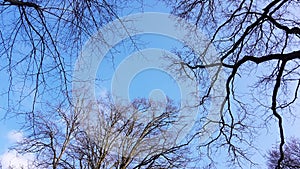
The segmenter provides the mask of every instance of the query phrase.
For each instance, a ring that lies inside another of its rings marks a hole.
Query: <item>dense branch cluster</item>
[[[191,143],[197,143],[198,153],[205,156],[202,162],[210,168],[214,168],[217,160],[216,156],[225,149],[227,161],[233,168],[245,166],[245,162],[251,166],[256,165],[251,158],[253,151],[258,151],[255,140],[262,130],[267,131],[272,124],[276,124],[280,141],[276,151],[271,151],[272,167],[281,168],[290,160],[291,147],[285,145],[284,123],[288,116],[296,117],[295,108],[300,105],[298,97],[300,85],[300,16],[299,18],[300,2],[296,0],[275,0],[271,1],[257,0],[228,1],[218,0],[162,0],[174,9],[172,13],[190,21],[206,34],[209,39],[209,44],[215,48],[218,54],[213,58],[214,62],[208,63],[198,58],[204,58],[207,50],[189,52],[186,48],[176,51],[183,69],[188,68],[192,70],[200,86],[204,83],[209,86],[196,106],[205,109],[210,103],[215,83],[218,79],[225,78],[224,89],[226,93],[219,109],[219,119],[210,123],[217,123],[218,129],[208,140],[202,143],[193,140],[204,133],[196,132],[185,143],[175,144],[165,140],[161,141],[155,139],[176,122],[178,108],[170,103],[164,112],[145,124],[134,118],[136,113],[149,112],[153,105],[145,100],[138,100],[125,107],[114,105],[109,101],[105,102],[98,113],[101,126],[93,126],[92,130],[84,128],[80,121],[82,112],[71,104],[72,97],[70,90],[73,64],[85,42],[106,23],[118,18],[118,14],[126,8],[131,9],[129,1],[105,0],[74,0],[48,1],[2,0],[0,4],[0,60],[0,71],[7,74],[8,87],[0,95],[7,97],[7,105],[0,108],[6,110],[6,115],[25,115],[27,131],[32,132],[15,148],[22,153],[34,153],[37,160],[34,165],[40,168],[79,168],[84,169],[109,168],[180,168],[189,166],[193,159],[188,155]],[[202,81],[207,78],[203,70],[215,67],[217,71],[210,82]],[[175,70],[181,75],[186,70]],[[134,38],[130,37],[131,42],[134,43]],[[144,4],[138,0],[138,4]]]
[[[292,138],[285,144],[284,149],[285,147],[284,152],[285,156],[282,162],[280,167],[283,169],[296,169],[300,168],[300,140],[295,138]],[[280,154],[280,153],[277,148],[275,148],[268,152],[268,165],[269,169],[273,169],[276,168]]]
[[[39,115],[35,125],[37,132],[29,136],[19,143],[17,150],[22,153],[33,153],[37,156],[33,166],[39,168],[58,168],[83,169],[118,168],[122,169],[129,168],[183,168],[192,160],[187,154],[190,152],[186,146],[189,143],[175,144],[177,137],[160,139],[159,135],[170,125],[175,123],[174,119],[179,110],[169,101],[167,106],[163,112],[158,116],[154,117],[146,122],[140,119],[142,113],[146,114],[157,108],[155,104],[147,101],[144,99],[136,100],[130,105],[126,106],[117,106],[109,102],[103,102],[99,103],[98,120],[94,125],[89,125],[89,130],[80,124],[80,114],[85,113],[78,109],[74,110],[75,112],[58,107],[48,113],[44,113]],[[129,116],[125,115],[132,114]]]
[[[212,141],[205,145],[213,144],[217,140],[223,138],[228,147],[229,152],[233,152],[233,159],[238,161],[236,157],[240,156],[245,157],[245,151],[238,148],[238,145],[243,145],[239,142],[244,142],[251,147],[256,146],[251,144],[251,138],[244,136],[255,132],[253,124],[257,126],[267,126],[269,119],[277,119],[280,140],[278,162],[279,167],[284,158],[284,145],[285,141],[283,121],[283,117],[290,113],[293,114],[292,106],[296,106],[300,83],[299,69],[300,63],[299,39],[300,37],[300,22],[298,13],[300,6],[299,2],[290,0],[258,1],[251,0],[235,1],[221,1],[217,0],[209,1],[184,1],[166,1],[174,7],[174,13],[182,17],[193,21],[198,27],[207,32],[208,35],[212,35],[211,42],[217,48],[219,55],[216,63],[206,65],[200,62],[194,57],[188,58],[187,66],[196,72],[202,69],[214,66],[223,69],[228,75],[226,85],[226,91],[227,95],[224,101],[224,106],[221,112],[220,129],[219,134]],[[249,77],[247,91],[239,89],[240,79],[245,79]],[[255,121],[255,117],[266,118],[261,122]],[[265,99],[270,98],[271,102],[260,101],[260,97]],[[248,101],[252,95],[254,101]]]
[[[104,24],[116,18],[115,10],[123,5],[121,2],[112,4],[108,1],[30,1],[6,0],[0,3],[0,13],[1,17],[0,26],[0,56],[3,61],[0,66],[0,72],[5,71],[9,74],[8,78],[9,84],[6,91],[0,95],[7,98],[7,106],[2,107],[10,112],[15,112],[24,111],[22,104],[27,104],[26,100],[32,103],[25,111],[30,112],[33,120],[36,104],[42,101],[45,96],[58,102],[70,102],[71,78],[74,62],[79,53],[82,46],[89,37]],[[14,101],[13,97],[19,97],[19,101]]]

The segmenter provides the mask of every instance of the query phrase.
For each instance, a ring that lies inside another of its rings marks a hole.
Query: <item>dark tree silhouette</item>
[[[28,117],[34,120],[34,114],[37,103],[45,102],[44,98],[50,99],[58,104],[64,102],[70,102],[71,81],[74,61],[76,60],[81,48],[87,39],[102,26],[117,17],[116,12],[124,8],[124,2],[118,1],[84,1],[78,0],[72,1],[45,1],[35,0],[31,1],[13,0],[5,0],[0,2],[0,59],[1,57],[0,69],[1,73],[9,74],[7,80],[9,84],[5,90],[0,92],[2,97],[7,97],[7,106],[2,105],[9,113],[8,115],[12,116],[19,112],[26,113]],[[27,105],[25,110],[24,105]]]
[[[215,47],[218,53],[213,63],[209,64],[198,58],[206,54],[206,48],[198,53],[194,52],[190,54],[178,49],[177,53],[180,59],[182,67],[191,69],[200,85],[203,79],[207,79],[203,73],[203,69],[214,68],[218,71],[213,76],[208,88],[197,106],[205,108],[213,97],[214,82],[224,77],[226,82],[223,87],[226,93],[218,112],[220,119],[211,121],[220,127],[209,139],[199,145],[201,151],[210,161],[209,167],[213,167],[220,151],[226,150],[229,159],[227,161],[231,167],[244,166],[243,161],[248,161],[251,165],[255,164],[249,155],[255,151],[257,146],[254,142],[258,132],[268,129],[272,124],[276,122],[280,142],[278,146],[277,166],[283,166],[285,157],[284,148],[285,141],[284,122],[288,117],[295,117],[296,107],[300,105],[298,97],[300,82],[300,52],[299,48],[300,28],[300,2],[296,0],[275,0],[271,1],[257,0],[228,1],[218,0],[162,0],[173,7],[173,13],[192,22],[208,36],[210,44]],[[70,88],[71,84],[72,65],[85,41],[103,25],[114,19],[118,19],[117,13],[124,8],[130,8],[131,3],[127,1],[109,0],[42,1],[38,0],[25,1],[21,0],[1,0],[0,5],[0,71],[8,74],[8,85],[6,90],[1,92],[1,96],[7,97],[7,106],[1,107],[7,111],[6,115],[25,115],[28,127],[33,129],[26,145],[32,145],[20,150],[36,152],[46,166],[69,165],[69,159],[75,158],[79,159],[76,164],[84,166],[90,165],[95,158],[87,153],[92,153],[98,157],[103,151],[81,133],[80,138],[86,138],[79,142],[86,142],[95,152],[88,152],[83,156],[76,154],[67,155],[68,145],[77,145],[70,142],[70,138],[75,138],[74,132],[77,131],[76,114],[65,115],[55,111],[57,117],[64,121],[63,125],[52,124],[48,119],[52,113],[47,113],[52,106],[62,104],[63,108],[71,106]],[[118,165],[126,166],[131,158],[118,157]],[[152,156],[144,161],[154,165],[150,159],[156,160],[158,156]],[[171,158],[161,155],[164,162]],[[181,74],[185,72],[180,70],[174,70]],[[202,132],[194,134],[201,137]],[[47,161],[50,154],[52,161]],[[38,143],[33,141],[39,139]]]
[[[229,154],[231,154],[232,159],[229,163],[235,162],[239,163],[238,157],[242,157],[247,160],[252,161],[247,157],[247,150],[256,146],[252,142],[256,127],[263,129],[268,127],[275,120],[277,124],[280,141],[278,148],[278,160],[277,165],[280,166],[284,159],[284,150],[285,136],[283,122],[287,116],[299,111],[300,110],[294,109],[299,102],[298,97],[300,82],[300,52],[299,48],[300,32],[300,24],[299,11],[300,2],[295,0],[275,0],[271,1],[249,0],[238,1],[204,0],[165,0],[166,3],[173,7],[173,13],[179,16],[189,20],[206,33],[210,39],[211,44],[217,49],[219,55],[215,56],[216,62],[212,64],[205,64],[197,58],[206,52],[195,55],[181,55],[185,60],[186,65],[195,72],[195,76],[202,80],[202,75],[198,72],[205,68],[215,67],[225,72],[226,84],[225,88],[226,94],[220,114],[221,114],[219,131],[211,141],[203,145],[205,147],[209,146],[213,149],[219,146],[211,146],[220,139],[222,146],[227,145]],[[205,97],[209,97],[212,91],[208,90]],[[220,74],[214,78],[220,78]]]
[[[299,169],[300,167],[300,140],[296,138],[292,138],[285,144],[284,149],[284,158],[281,164],[280,168],[285,169]],[[276,147],[268,152],[268,162],[267,160],[268,167],[269,169],[273,169],[277,167],[277,163],[279,156],[280,158],[280,153]]]

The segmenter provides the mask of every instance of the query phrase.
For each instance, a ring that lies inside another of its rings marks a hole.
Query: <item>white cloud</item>
[[[34,169],[36,168],[32,165],[34,161],[34,156],[33,154],[29,154],[23,155],[19,154],[16,150],[11,150],[13,151],[8,151],[1,155],[0,157],[0,161],[2,165],[2,169],[11,169],[9,168],[18,169]]]
[[[16,150],[12,150],[10,151],[6,150],[1,156],[0,154],[0,162],[2,166],[2,169],[34,169],[36,168],[32,165],[33,163],[35,158],[34,154],[24,154],[26,155],[19,154]],[[9,144],[11,144],[22,141],[24,138],[23,133],[19,131],[13,130],[11,130],[6,136],[9,142]]]
[[[23,133],[18,131],[13,130],[11,131],[7,134],[7,138],[8,138],[10,142],[18,142],[22,141],[24,137],[23,138]]]

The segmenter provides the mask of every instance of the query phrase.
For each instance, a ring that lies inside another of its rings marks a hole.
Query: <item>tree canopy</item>
[[[147,150],[139,149],[138,144],[148,137],[155,138],[176,121],[178,111],[175,104],[169,102],[169,109],[146,124],[120,116],[120,112],[129,112],[134,114],[136,110],[144,111],[151,107],[148,101],[143,99],[125,106],[111,104],[110,100],[105,102],[107,108],[97,112],[106,118],[106,127],[98,126],[92,130],[102,134],[98,140],[92,140],[80,124],[78,107],[74,106],[72,91],[73,66],[85,43],[102,27],[114,20],[122,21],[121,16],[137,9],[141,11],[147,5],[146,1],[90,0],[76,1],[2,0],[0,4],[0,69],[7,84],[1,92],[6,104],[0,108],[5,109],[4,118],[17,116],[24,117],[24,126],[28,135],[16,149],[23,153],[36,153],[41,163],[35,165],[53,168],[107,168],[108,166],[118,168],[179,168],[188,166],[196,160],[188,155],[191,148],[199,155],[197,165],[210,168],[217,167],[219,152],[226,153],[226,161],[230,167],[257,166],[251,155],[257,150],[256,140],[261,131],[273,130],[272,125],[276,124],[280,142],[270,154],[270,167],[284,168],[295,144],[288,143],[285,148],[286,136],[284,122],[289,119],[297,118],[300,106],[298,97],[300,82],[300,40],[300,2],[296,0],[274,0],[270,1],[256,0],[229,1],[213,0],[160,0],[171,8],[171,13],[190,23],[203,32],[208,39],[207,46],[195,51],[187,45],[191,41],[197,42],[197,37],[187,37],[183,48],[176,47],[173,51],[179,59],[172,62],[182,68],[171,70],[184,78],[194,79],[198,86],[206,86],[195,107],[207,113],[207,108],[215,97],[214,89],[219,79],[224,79],[225,96],[218,96],[222,100],[217,111],[218,119],[211,120],[205,117],[196,120],[195,132],[190,135],[185,143],[162,147],[149,144]],[[113,155],[106,151],[112,147],[106,144],[114,142],[115,133],[139,136],[140,140],[128,140],[122,137],[119,149],[121,154]],[[205,142],[194,141],[203,135],[196,127],[206,127],[201,123],[204,118],[218,127]],[[131,36],[132,28],[124,27],[129,36],[130,46],[137,49],[141,42],[136,36]],[[209,54],[208,49],[212,47],[217,51],[212,62],[205,62],[204,56]],[[205,81],[208,75],[202,72],[211,68],[217,70],[211,77],[209,82]],[[148,151],[143,158],[131,157],[143,151]],[[105,41],[105,35],[100,35],[99,41],[109,46]],[[142,109],[125,109],[138,104]],[[111,57],[112,68],[118,58]],[[150,23],[160,25],[159,19]],[[188,73],[187,69],[192,72],[192,76]],[[109,52],[118,52],[116,49]],[[180,155],[183,151],[186,156]]]

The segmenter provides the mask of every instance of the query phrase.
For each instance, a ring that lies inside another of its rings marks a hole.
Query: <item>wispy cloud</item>
[[[19,142],[23,140],[23,133],[15,130],[10,131],[7,135],[7,139],[8,137],[9,141],[15,143],[15,142]]]

